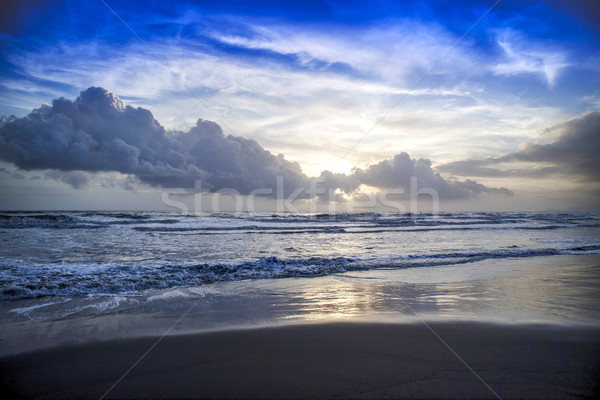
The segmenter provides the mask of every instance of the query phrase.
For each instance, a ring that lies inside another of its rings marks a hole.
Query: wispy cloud
[[[549,88],[554,87],[558,78],[564,69],[568,67],[570,64],[567,52],[560,49],[553,49],[546,44],[536,43],[535,39],[528,38],[512,30],[507,29],[498,37],[497,42],[504,52],[504,59],[499,63],[491,68],[496,75],[507,75],[532,74],[539,75],[545,82]]]
[[[248,26],[253,35],[239,35],[225,34],[219,31],[210,32],[211,36],[220,42],[243,48],[267,50],[277,54],[294,55],[299,66],[342,73],[356,71],[364,77],[381,80],[402,87],[410,86],[415,75],[429,68],[452,44],[456,39],[455,35],[436,24],[430,24],[404,19],[390,19],[383,20],[378,26],[349,27],[337,26],[325,27],[269,25]],[[485,70],[468,47],[459,47],[450,53],[447,59],[434,73],[444,73],[448,80],[451,74],[458,75],[467,73],[471,75]],[[470,59],[468,66],[462,60]]]

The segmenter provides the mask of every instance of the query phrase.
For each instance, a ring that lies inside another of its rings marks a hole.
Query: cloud
[[[538,163],[543,162],[555,164],[560,173],[579,175],[590,181],[600,181],[600,112],[593,112],[551,128],[550,130],[560,132],[557,140],[549,144],[527,144],[523,150],[511,153],[494,160],[497,162],[506,162],[521,161]]]
[[[413,160],[407,153],[403,152],[390,159],[384,160],[365,169],[355,169],[349,178],[367,185],[383,188],[404,187],[409,187],[411,178],[416,176],[419,188],[431,188],[437,191],[440,197],[444,199],[455,199],[472,197],[484,193],[490,194],[513,195],[510,190],[503,188],[490,188],[471,180],[459,181],[445,179],[437,172],[432,169],[430,160],[421,158]]]
[[[565,52],[558,50],[549,50],[547,45],[541,46],[537,46],[531,43],[531,39],[525,38],[513,31],[507,30],[501,36],[496,43],[504,50],[505,60],[492,67],[493,73],[497,75],[505,75],[510,76],[520,74],[537,74],[543,77],[548,87],[552,88],[563,69],[569,66]]]
[[[551,127],[546,131],[558,134],[556,141],[546,144],[527,143],[518,151],[509,153],[502,156],[483,160],[465,160],[448,163],[437,167],[441,171],[461,176],[496,177],[547,177],[555,174],[577,176],[586,181],[600,182],[600,112],[592,112],[562,124]],[[534,163],[533,167],[502,169],[491,167],[498,164],[511,164],[519,162]]]
[[[294,68],[333,72],[354,77],[381,79],[398,84],[410,85],[414,79],[415,72],[420,73],[430,68],[442,54],[444,54],[457,38],[454,34],[437,24],[406,18],[387,18],[384,23],[351,26],[335,25],[324,29],[320,27],[299,25],[265,24],[261,21],[255,24],[251,22],[236,34],[224,32],[219,28],[207,29],[207,34],[218,42],[240,49],[265,51],[260,55],[269,54],[276,55],[281,60],[286,55]],[[470,50],[464,47],[458,47],[446,56],[445,62],[431,73],[436,74],[442,71],[446,74],[445,78],[450,79],[450,75],[462,75],[466,72],[473,74],[478,68],[482,73],[483,66]],[[464,59],[469,59],[469,68],[465,68]]]
[[[103,88],[91,87],[84,91],[73,101],[61,97],[34,110],[24,118],[9,117],[0,119],[0,159],[13,163],[22,170],[52,170],[46,175],[77,188],[85,187],[94,172],[116,172],[135,178],[141,183],[164,188],[191,188],[200,180],[202,187],[217,190],[227,188],[246,194],[256,189],[272,189],[275,194],[278,179],[282,177],[285,193],[289,194],[298,188],[309,189],[310,181],[298,163],[289,161],[281,154],[275,155],[262,147],[256,140],[232,135],[225,136],[220,126],[213,122],[199,119],[195,126],[186,131],[166,130],[147,109],[125,105],[117,96]],[[469,180],[463,181],[447,180],[431,168],[431,161],[423,158],[413,159],[404,152],[391,158],[365,168],[356,168],[349,174],[337,174],[327,171],[321,172],[320,183],[324,188],[356,194],[361,185],[383,188],[410,187],[411,176],[417,178],[419,186],[436,189],[441,198],[450,199],[471,197],[482,193],[511,195],[507,189],[493,189]]]
[[[13,163],[23,170],[52,169],[60,171],[117,172],[136,176],[141,182],[160,187],[194,187],[195,180],[201,180],[204,187],[219,189],[223,187],[235,188],[242,193],[247,193],[257,187],[275,187],[276,177],[281,176],[292,185],[302,185],[305,179],[298,164],[290,162],[263,149],[255,140],[224,135],[219,125],[213,122],[201,120],[187,132],[168,131],[155,119],[149,110],[127,106],[116,96],[103,88],[92,87],[86,90],[74,101],[60,98],[33,111],[24,118],[5,118],[0,129],[0,158]],[[68,182],[77,187],[83,185],[83,177],[69,177]]]
[[[87,187],[89,182],[91,178],[90,174],[83,171],[75,170],[77,171],[62,171],[52,170],[45,174],[45,177],[61,181],[68,184],[74,188],[78,189]]]

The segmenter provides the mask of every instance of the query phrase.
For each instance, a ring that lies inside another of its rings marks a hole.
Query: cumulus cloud
[[[225,136],[220,126],[213,122],[200,119],[193,127],[186,131],[166,130],[147,109],[127,106],[114,94],[103,88],[92,87],[82,92],[74,102],[64,98],[55,99],[51,105],[46,104],[22,118],[10,117],[0,120],[0,159],[13,163],[22,170],[51,170],[48,176],[67,183],[76,188],[85,187],[94,172],[117,172],[136,179],[140,182],[158,187],[171,188],[191,188],[200,180],[203,187],[215,190],[230,188],[246,195],[256,189],[272,189],[275,194],[279,177],[284,184],[284,193],[290,193],[299,188],[307,190],[311,186],[310,179],[302,171],[299,163],[289,161],[281,154],[275,155],[262,147],[256,140],[232,135]],[[383,188],[410,187],[410,177],[417,177],[419,188],[426,187],[437,190],[441,198],[451,199],[475,196],[482,193],[511,195],[507,189],[492,189],[471,180],[460,181],[448,180],[432,169],[430,159],[413,159],[405,152],[363,169],[357,167],[349,174],[337,174],[327,171],[322,171],[319,182],[326,189],[356,195],[362,185]]]
[[[60,171],[117,172],[136,176],[141,182],[160,187],[194,187],[195,180],[201,180],[204,187],[218,189],[224,187],[236,188],[242,193],[247,193],[257,187],[275,187],[277,176],[282,176],[291,185],[302,185],[305,179],[298,164],[288,161],[281,155],[277,156],[263,149],[255,140],[224,135],[219,125],[213,122],[200,120],[188,132],[168,131],[155,119],[148,109],[125,106],[119,98],[105,89],[94,87],[86,90],[74,101],[61,98],[34,110],[24,118],[5,118],[0,129],[0,158],[13,163],[23,170],[52,169]],[[84,174],[71,181],[76,187],[84,185]]]
[[[441,198],[449,199],[466,198],[483,193],[492,194],[513,195],[510,190],[503,188],[490,188],[471,180],[459,181],[445,179],[431,167],[432,163],[429,159],[412,159],[407,153],[403,152],[390,159],[384,160],[365,169],[355,169],[349,178],[367,185],[382,188],[409,187],[411,177],[417,177],[418,188],[432,188],[436,190]]]
[[[562,124],[549,128],[548,132],[556,132],[558,135],[556,141],[546,144],[527,143],[518,151],[509,153],[502,156],[483,160],[462,160],[438,166],[439,170],[461,176],[498,177],[544,177],[556,174],[576,176],[587,181],[600,182],[600,112],[592,112]],[[499,164],[509,164],[517,162],[533,163],[533,167],[501,169],[493,166]]]

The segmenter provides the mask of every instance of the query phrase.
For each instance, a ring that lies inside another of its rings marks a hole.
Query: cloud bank
[[[511,196],[512,192],[505,188],[490,188],[469,179],[463,181],[449,180],[444,178],[431,167],[432,163],[429,159],[420,158],[416,159],[411,158],[405,151],[391,158],[369,166],[365,169],[355,168],[351,174],[334,174],[328,171],[321,172],[321,176],[329,188],[338,188],[347,193],[352,193],[362,184],[378,188],[389,189],[402,187],[408,190],[411,184],[411,178],[417,178],[417,189],[426,188],[434,188],[442,199],[459,199],[472,197],[484,193],[489,194]]]
[[[194,127],[186,131],[167,130],[155,119],[150,111],[141,107],[136,108],[126,105],[116,96],[104,88],[92,87],[84,91],[73,101],[63,98],[53,100],[51,105],[42,105],[23,118],[3,117],[0,126],[0,159],[12,163],[22,170],[51,170],[58,179],[76,188],[83,187],[92,172],[118,172],[135,178],[141,183],[164,188],[193,188],[196,181],[201,181],[203,187],[215,190],[232,188],[245,195],[256,189],[272,189],[275,194],[278,178],[282,178],[285,193],[290,193],[298,188],[305,189],[310,188],[310,178],[303,173],[298,163],[289,161],[281,154],[275,155],[262,147],[256,140],[232,135],[225,136],[220,126],[213,122],[199,119]],[[342,191],[349,194],[357,193],[362,185],[380,188],[409,187],[411,177],[416,177],[420,187],[436,189],[442,199],[469,198],[483,193],[508,195],[512,194],[509,190],[490,188],[471,180],[460,181],[445,179],[431,167],[431,161],[423,158],[413,159],[405,152],[362,169],[357,167],[349,174],[337,174],[327,171],[321,173],[319,184],[329,189]]]
[[[594,182],[600,182],[600,112],[591,112],[562,124],[549,128],[548,132],[557,134],[556,140],[547,144],[528,143],[519,151],[508,153],[502,156],[483,160],[463,160],[442,165],[437,168],[444,172],[462,176],[497,177],[530,177],[534,178],[547,177],[555,175],[565,175],[578,178],[583,181]],[[534,164],[529,167],[509,168],[516,163],[529,163]],[[502,169],[498,168],[499,163],[510,166]]]
[[[201,180],[204,186],[213,189],[228,187],[247,193],[257,187],[273,187],[278,176],[282,176],[291,185],[301,185],[304,179],[299,164],[286,161],[282,155],[276,156],[263,149],[255,140],[224,135],[219,125],[213,122],[200,120],[188,132],[167,131],[146,108],[125,106],[119,98],[105,89],[93,87],[86,90],[74,101],[61,98],[32,111],[26,118],[6,118],[0,130],[0,158],[13,163],[23,170],[52,169],[62,171],[117,172],[136,176],[141,182],[160,187],[194,187],[195,180]]]

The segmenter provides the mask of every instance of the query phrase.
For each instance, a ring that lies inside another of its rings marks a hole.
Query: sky
[[[68,1],[2,1],[0,28],[0,209],[173,209],[169,195],[189,204],[199,187],[212,193],[227,189],[244,196],[257,194],[265,208],[273,207],[268,198],[291,196],[300,203],[315,199],[319,209],[338,203],[337,211],[365,198],[390,199],[400,202],[436,195],[443,210],[487,211],[600,210],[600,5],[593,1],[320,1]]]

